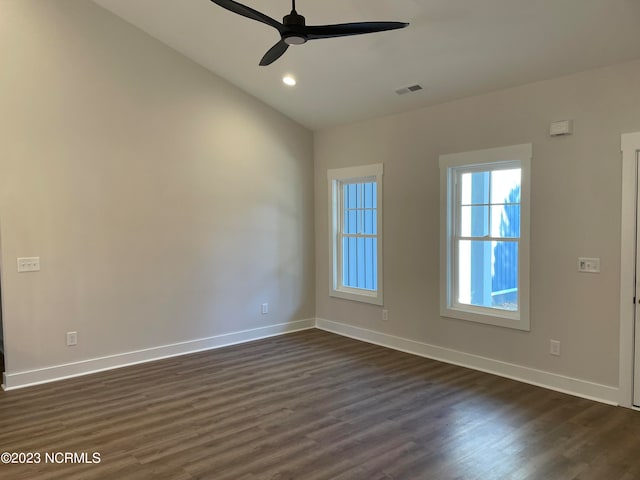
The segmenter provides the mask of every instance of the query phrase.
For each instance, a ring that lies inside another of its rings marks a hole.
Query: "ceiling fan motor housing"
[[[294,9],[290,14],[286,15],[283,19],[283,26],[305,26],[305,17],[298,14]]]
[[[283,18],[283,25],[287,27],[287,31],[283,33],[282,37],[285,43],[289,45],[298,45],[306,43],[307,39],[305,35],[297,32],[297,27],[305,27],[305,17],[299,14],[293,9],[291,13]]]

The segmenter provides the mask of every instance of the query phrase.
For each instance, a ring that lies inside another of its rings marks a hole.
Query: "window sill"
[[[530,331],[530,325],[528,320],[528,316],[515,312],[504,311],[504,313],[491,309],[470,309],[450,307],[446,308],[442,308],[440,313],[442,317],[452,318],[501,327],[524,331]],[[484,310],[489,311],[486,313],[480,313],[480,310]]]
[[[338,298],[377,305],[383,305],[383,301],[381,292],[369,292],[356,289],[332,289],[330,292],[330,297]]]

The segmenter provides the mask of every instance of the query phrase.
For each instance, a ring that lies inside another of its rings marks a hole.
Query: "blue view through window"
[[[463,304],[518,311],[518,254],[520,231],[520,200],[521,168],[513,169],[467,172],[461,175],[458,245],[458,301]]]
[[[361,183],[345,183],[342,187],[343,206],[342,227],[342,282],[345,287],[375,291],[377,286],[377,185],[374,181]]]

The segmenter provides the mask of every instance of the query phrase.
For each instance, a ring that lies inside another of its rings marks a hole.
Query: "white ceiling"
[[[363,21],[404,21],[412,23],[407,29],[360,36],[312,41],[304,45],[290,47],[283,57],[270,66],[259,67],[258,62],[266,51],[280,39],[277,31],[269,26],[234,14],[207,0],[93,0],[100,5],[304,125],[314,130],[382,115],[405,111],[454,99],[640,58],[640,0],[297,0],[297,10],[311,25]],[[279,20],[292,9],[290,0],[242,0],[245,4]],[[415,83],[423,84],[425,91],[397,97],[394,90]],[[298,80],[296,88],[285,87],[280,80],[285,73],[294,74]]]

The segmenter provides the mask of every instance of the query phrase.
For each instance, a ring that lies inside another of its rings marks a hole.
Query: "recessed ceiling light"
[[[295,78],[291,75],[285,75],[282,80],[283,82],[284,83],[289,86],[295,86],[296,84],[297,83]]]

